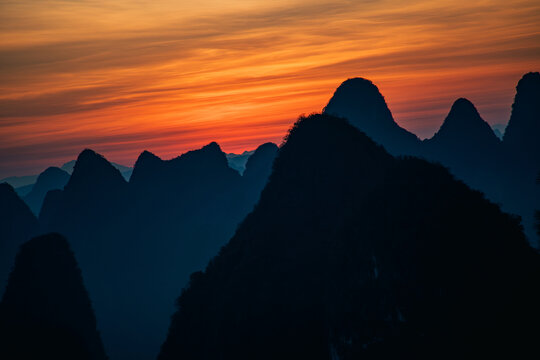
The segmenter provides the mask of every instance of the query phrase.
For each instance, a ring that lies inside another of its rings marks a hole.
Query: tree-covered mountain
[[[18,196],[12,186],[7,183],[1,183],[0,186],[0,297],[2,296],[7,282],[8,276],[14,263],[15,257],[20,245],[28,240],[38,232],[39,225],[38,221],[27,205]]]
[[[502,213],[499,207],[451,176],[443,167],[413,158],[395,158],[344,120],[327,115],[313,115],[299,120],[291,130],[274,163],[274,170],[254,211],[246,217],[231,240],[209,264],[205,271],[192,274],[189,286],[182,293],[159,359],[271,359],[444,358],[468,354],[486,357],[512,350],[516,355],[536,347],[539,332],[538,283],[540,276],[538,255],[528,246],[517,219]]]
[[[107,358],[96,326],[96,322],[89,297],[84,286],[80,271],[74,256],[65,238],[58,234],[48,234],[34,238],[22,245],[16,259],[15,266],[10,276],[8,286],[0,304],[0,358],[13,360],[40,359],[73,360],[95,360]]]

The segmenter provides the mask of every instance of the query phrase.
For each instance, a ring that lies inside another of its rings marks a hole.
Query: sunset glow
[[[508,121],[517,82],[525,72],[540,70],[540,3],[534,0],[512,1],[320,1],[307,0],[277,1],[234,0],[226,2],[215,0],[181,1],[105,1],[99,0],[61,1],[1,0],[0,6],[0,177],[37,173],[48,167],[73,159],[85,148],[92,148],[112,161],[131,166],[140,152],[146,149],[164,158],[170,158],[216,140],[227,153],[249,150],[266,141],[280,142],[287,129],[300,114],[321,111],[338,85],[347,78],[359,76],[370,79],[379,87],[398,123],[423,139],[437,131],[455,98],[466,97],[474,103],[485,120],[492,124],[504,124]]]

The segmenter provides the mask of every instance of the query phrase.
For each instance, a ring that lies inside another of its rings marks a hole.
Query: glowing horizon
[[[464,96],[474,103],[484,120],[492,124],[505,124],[509,119],[516,83],[525,72],[540,70],[540,4],[531,0],[514,1],[412,1],[405,4],[395,0],[371,1],[275,1],[235,0],[224,3],[216,0],[182,1],[119,1],[112,4],[103,0],[63,1],[3,0],[0,4],[0,177],[34,174],[73,159],[85,148],[92,148],[112,161],[131,166],[144,149],[166,159],[216,140],[226,153],[250,150],[267,141],[279,142],[298,115],[321,111],[342,81],[358,76],[370,79],[378,86],[397,122],[403,127],[423,138],[431,136],[440,126],[455,99]]]

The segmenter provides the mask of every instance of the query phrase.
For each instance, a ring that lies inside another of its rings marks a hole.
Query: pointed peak
[[[139,156],[135,163],[134,168],[140,167],[143,164],[160,162],[163,160],[154,154],[146,150],[144,150]]]
[[[443,141],[461,142],[465,141],[469,143],[496,144],[500,142],[490,125],[482,119],[474,104],[466,98],[458,98],[453,104],[449,112],[442,125],[435,135],[427,141],[446,139]]]
[[[473,119],[482,120],[476,108],[472,102],[465,98],[459,98],[454,102],[448,115],[447,120],[452,118],[461,119],[465,117]]]
[[[119,170],[114,167],[106,158],[90,149],[86,149],[80,153],[75,164],[71,177],[65,189],[70,189],[81,185],[84,186],[92,184],[98,184],[108,186],[115,186],[126,182],[125,181]]]

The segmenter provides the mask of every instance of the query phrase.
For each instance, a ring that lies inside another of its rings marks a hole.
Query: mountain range
[[[457,98],[435,136],[425,141],[396,124],[382,95],[371,81],[355,77],[340,85],[321,114],[299,118],[280,147],[268,142],[252,152],[225,154],[215,142],[167,161],[145,150],[130,169],[113,163],[89,148],[81,152],[76,161],[45,170],[23,193],[5,183],[0,185],[0,295],[13,268],[0,311],[6,320],[5,335],[16,321],[9,314],[29,313],[39,318],[41,300],[56,306],[44,321],[44,327],[74,328],[68,317],[82,320],[73,335],[84,333],[84,341],[68,351],[90,351],[93,358],[130,359],[165,359],[318,358],[445,357],[470,351],[484,357],[505,351],[528,350],[538,337],[540,265],[535,245],[535,215],[540,207],[540,187],[536,184],[539,172],[540,73],[528,73],[519,81],[511,117],[501,141],[468,99]],[[37,318],[29,318],[9,341],[20,345],[25,327],[32,327]],[[42,287],[34,303],[20,300]],[[51,347],[60,347],[62,336],[52,334]],[[43,278],[33,274],[35,264],[43,268]],[[65,299],[78,299],[62,313]],[[29,343],[41,344],[35,335]],[[180,294],[175,311],[173,300]]]

